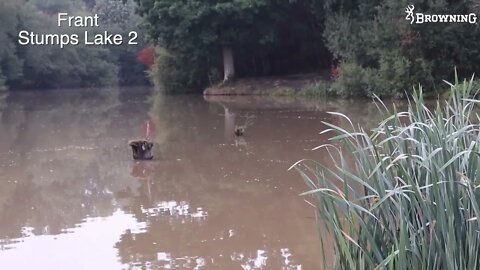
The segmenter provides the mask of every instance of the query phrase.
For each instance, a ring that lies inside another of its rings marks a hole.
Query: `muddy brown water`
[[[339,111],[351,116],[354,122],[369,125],[377,115],[374,105],[364,101],[340,101],[316,102],[304,100],[237,97],[161,96],[146,88],[30,91],[0,94],[0,269],[278,269],[287,270],[323,269],[318,232],[329,242],[323,231],[318,231],[313,208],[299,194],[307,190],[307,186],[296,172],[286,170],[301,158],[312,158],[328,164],[325,153],[310,149],[328,141],[328,135],[318,135],[326,127],[321,120],[341,125],[347,124],[340,117],[329,115],[326,111]],[[128,147],[128,140],[147,137],[155,142],[155,160],[134,162]],[[254,117],[253,124],[247,128],[245,136],[236,138],[233,134],[234,126],[243,124],[247,115]],[[332,251],[327,251],[327,257],[332,258]]]

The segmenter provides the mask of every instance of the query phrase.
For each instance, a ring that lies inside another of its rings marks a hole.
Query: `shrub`
[[[339,77],[340,75],[340,70],[338,66],[332,66],[330,72],[330,77],[333,79],[335,79]]]
[[[179,53],[175,53],[162,48],[158,48],[155,63],[150,72],[150,77],[155,85],[163,89],[169,93],[180,93],[194,90],[198,90],[202,88],[202,86],[207,84],[208,76],[205,71],[206,69],[200,67],[200,61],[196,61],[196,57],[190,57]]]
[[[405,56],[389,51],[383,51],[379,58],[379,67],[364,67],[356,63],[350,62],[345,62],[341,64],[337,77],[332,86],[332,90],[336,93],[344,97],[359,96],[368,96],[389,97],[403,95],[406,91],[408,94],[411,85],[416,81],[424,82],[429,85],[433,85],[429,75],[429,68],[422,59],[417,59],[413,65]]]
[[[92,59],[85,64],[85,70],[78,73],[81,75],[83,83],[81,83],[82,86],[93,87],[101,87],[117,85],[118,83],[118,73],[119,69],[113,62],[111,58],[111,54],[109,50],[101,50],[103,49],[96,50],[89,48],[85,48],[83,54],[79,54],[86,58],[89,57]],[[73,76],[70,74],[66,74],[66,76]],[[56,84],[60,86],[60,83]]]
[[[370,82],[374,82],[376,84],[368,83],[369,87],[366,93],[370,96],[388,97],[392,96],[396,93],[404,93],[413,83],[409,81],[410,77],[409,71],[410,65],[409,60],[395,53],[383,53],[380,58],[379,68],[371,71]]]
[[[404,87],[408,88],[413,83],[420,83],[434,94],[438,86],[442,88],[443,84],[431,79],[450,76],[455,65],[462,65],[461,75],[472,74],[480,69],[480,56],[478,45],[474,40],[478,35],[478,27],[474,24],[469,25],[453,24],[447,26],[442,24],[433,24],[428,27],[411,24],[399,15],[399,11],[404,10],[407,5],[413,4],[423,12],[434,14],[449,14],[455,10],[455,14],[467,14],[472,12],[472,1],[409,1],[383,0],[379,1],[324,1],[325,7],[325,26],[323,34],[327,46],[337,61],[355,62],[365,68],[373,68],[384,82],[377,81],[373,94],[390,95],[392,91],[402,91]]]
[[[363,96],[369,87],[367,82],[369,81],[367,77],[370,76],[369,70],[364,68],[357,64],[352,62],[345,62],[340,67],[340,74],[337,79],[333,82],[332,86],[332,91],[339,95],[344,97],[359,96]]]
[[[315,199],[319,216],[332,236],[334,249],[336,253],[336,267],[343,269],[478,269],[480,262],[480,238],[478,234],[480,230],[479,180],[480,166],[479,154],[480,148],[480,124],[472,122],[476,100],[470,99],[473,87],[473,80],[459,84],[456,78],[448,102],[437,101],[435,110],[431,111],[423,100],[421,87],[414,94],[405,112],[390,111],[379,101],[380,112],[387,116],[371,133],[355,127],[347,117],[339,113],[331,113],[344,118],[351,124],[349,130],[325,122],[329,129],[324,132],[334,132],[333,143],[317,147],[327,150],[334,165],[328,167],[315,161],[303,160],[294,165],[310,188],[304,195],[311,195]]]

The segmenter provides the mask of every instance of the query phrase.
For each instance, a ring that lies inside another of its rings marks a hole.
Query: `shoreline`
[[[280,76],[258,77],[241,78],[232,80],[225,83],[220,83],[206,88],[203,92],[203,96],[263,96],[267,95],[280,96],[289,96],[296,95],[309,88],[313,87],[323,81],[329,81],[326,75],[318,73],[310,73],[308,74],[301,74]]]

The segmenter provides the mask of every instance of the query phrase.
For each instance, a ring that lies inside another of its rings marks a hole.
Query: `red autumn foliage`
[[[137,56],[137,60],[142,63],[149,67],[150,67],[154,64],[155,58],[155,48],[152,46],[150,46],[143,49],[143,50],[139,52]]]
[[[337,66],[332,66],[330,72],[331,77],[334,79],[338,78],[340,75],[340,68]]]
[[[156,129],[155,123],[151,120],[148,120],[141,124],[140,128],[140,136],[144,138],[146,139],[144,140],[150,141],[155,139],[155,135]]]
[[[135,162],[134,164],[131,172],[130,175],[140,180],[148,180],[151,176],[154,171],[154,168],[153,168],[151,163],[147,162]]]

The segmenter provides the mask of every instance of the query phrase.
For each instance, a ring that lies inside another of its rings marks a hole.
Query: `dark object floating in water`
[[[245,123],[242,125],[235,125],[234,132],[235,135],[238,136],[243,136],[248,126],[252,125],[254,122],[253,120],[254,116],[247,114],[246,116]]]
[[[238,136],[243,136],[245,131],[245,127],[241,126],[236,126],[234,132],[235,135]]]
[[[133,159],[138,160],[149,160],[153,159],[152,149],[154,144],[151,142],[144,140],[133,140],[129,141],[129,146],[131,146],[133,154]]]

